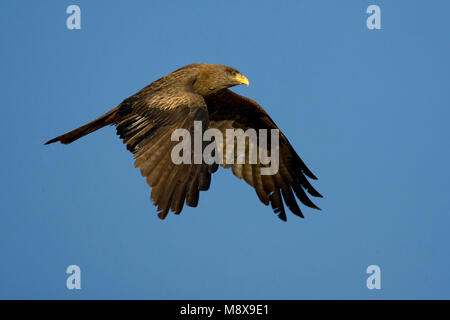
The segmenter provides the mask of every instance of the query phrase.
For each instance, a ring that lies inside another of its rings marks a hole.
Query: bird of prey
[[[170,210],[179,215],[184,205],[197,207],[200,191],[209,189],[212,174],[217,170],[218,165],[201,162],[175,164],[171,158],[171,151],[177,142],[170,139],[173,130],[183,128],[193,133],[194,121],[200,122],[203,130],[214,127],[224,133],[228,129],[255,129],[259,137],[259,129],[278,129],[277,125],[255,101],[235,93],[227,88],[242,84],[249,85],[248,79],[235,69],[224,65],[197,63],[185,66],[155,81],[130,97],[124,100],[116,107],[97,119],[74,130],[50,140],[44,144],[57,142],[68,144],[107,125],[115,125],[117,133],[134,156],[135,164],[151,188],[151,198],[158,211],[158,217],[164,219]],[[286,221],[285,204],[297,216],[304,217],[296,201],[296,197],[305,205],[312,208],[319,209],[309,198],[306,192],[315,197],[323,197],[312,186],[307,178],[317,179],[297,154],[285,136],[279,132],[279,170],[272,175],[262,174],[263,164],[258,160],[255,164],[244,161],[220,165],[226,168],[231,167],[233,174],[253,187],[261,202],[271,207],[281,220]],[[271,145],[266,145],[267,153]]]

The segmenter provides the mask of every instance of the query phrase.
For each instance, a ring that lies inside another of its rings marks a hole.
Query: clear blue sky
[[[446,1],[226,1],[5,1],[0,1],[0,80],[2,97],[1,138],[0,298],[121,298],[180,299],[215,298],[296,299],[305,298],[450,298],[450,199],[450,150],[449,145],[450,93],[450,3]],[[305,220],[290,214],[285,224],[259,201],[253,189],[223,169],[213,177],[211,190],[201,194],[198,208],[185,208],[181,215],[159,220],[149,198],[150,191],[112,126],[67,146],[57,145],[43,146],[44,141],[101,115],[149,83],[179,67],[194,62],[220,63],[236,67],[251,80],[250,88],[240,87],[234,90],[259,102],[279,125],[319,180],[313,184],[325,197],[317,202],[322,212],[304,208]],[[70,291],[66,288],[66,266],[76,264],[82,269],[82,289]],[[367,30],[365,9],[372,3],[381,6],[382,30]],[[66,29],[66,7],[78,3],[82,12],[82,30]],[[381,291],[366,289],[366,267],[373,264],[381,266]]]

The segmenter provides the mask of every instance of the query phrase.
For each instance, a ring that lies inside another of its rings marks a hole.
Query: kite
[[[231,91],[230,87],[242,84],[249,85],[248,79],[235,69],[224,65],[198,63],[185,66],[155,81],[130,97],[122,101],[118,106],[97,119],[76,129],[50,140],[44,144],[57,142],[68,144],[107,125],[115,125],[118,134],[134,157],[134,163],[151,188],[151,198],[158,211],[158,217],[164,219],[170,211],[179,214],[185,206],[197,207],[200,191],[209,190],[212,175],[220,166],[231,169],[233,174],[253,187],[260,201],[266,205],[270,205],[279,218],[286,221],[285,203],[294,215],[304,218],[296,199],[308,207],[319,209],[310,199],[307,194],[316,197],[323,197],[313,187],[307,178],[317,180],[316,176],[312,173],[298,155],[287,139],[263,108],[254,101]],[[196,128],[200,128],[202,134],[209,129],[213,129],[227,137],[225,142],[216,141],[217,135],[209,139],[215,147],[210,154],[217,158],[225,158],[231,153],[231,162],[208,163],[202,159],[194,159],[196,155],[195,148],[203,152],[208,144],[203,139],[200,144],[182,152],[190,161],[176,163],[173,159],[173,149],[179,142],[173,139],[175,129],[195,135]],[[244,150],[237,150],[237,137],[228,138],[227,132],[232,129],[246,132],[253,129],[258,139],[262,140],[262,130],[279,131],[277,149],[273,149],[273,143],[255,145],[247,135],[244,144]],[[268,155],[277,151],[277,170],[270,175],[262,172],[269,165],[263,162],[259,152],[265,151]],[[249,161],[250,149],[256,150],[256,161]],[[190,155],[185,151],[194,151]]]

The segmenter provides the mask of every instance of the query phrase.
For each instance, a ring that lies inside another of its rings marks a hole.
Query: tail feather
[[[60,141],[63,144],[69,144],[74,141],[105,126],[109,125],[114,123],[118,112],[118,107],[108,112],[99,118],[87,124],[80,127],[69,132],[52,139],[46,142],[45,145]]]

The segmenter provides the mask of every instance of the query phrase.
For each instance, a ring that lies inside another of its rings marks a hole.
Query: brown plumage
[[[57,142],[68,144],[107,125],[116,125],[117,133],[135,157],[135,167],[139,168],[151,189],[151,197],[158,211],[158,216],[164,220],[170,210],[176,214],[180,214],[185,202],[188,206],[197,207],[200,191],[208,190],[211,182],[211,174],[217,170],[217,164],[174,164],[171,159],[171,150],[179,142],[171,141],[172,131],[181,127],[194,134],[194,121],[201,121],[203,130],[215,128],[221,131],[224,137],[227,129],[257,129],[278,129],[275,123],[256,102],[232,92],[227,88],[240,84],[248,84],[248,80],[236,70],[227,66],[207,64],[192,64],[177,70],[157,80],[125,100],[118,106],[99,118],[79,128],[50,140],[46,144]],[[244,164],[221,165],[231,168],[234,175],[244,180],[254,188],[261,202],[271,206],[280,219],[286,220],[284,202],[295,215],[304,217],[296,201],[296,197],[306,206],[318,209],[308,197],[306,192],[315,197],[322,197],[311,185],[306,177],[317,179],[300,158],[284,135],[280,131],[279,162],[279,171],[272,175],[262,175],[260,160],[255,164],[250,164],[247,157]],[[248,140],[245,146],[247,156],[249,147]],[[226,153],[225,146],[221,151]]]

